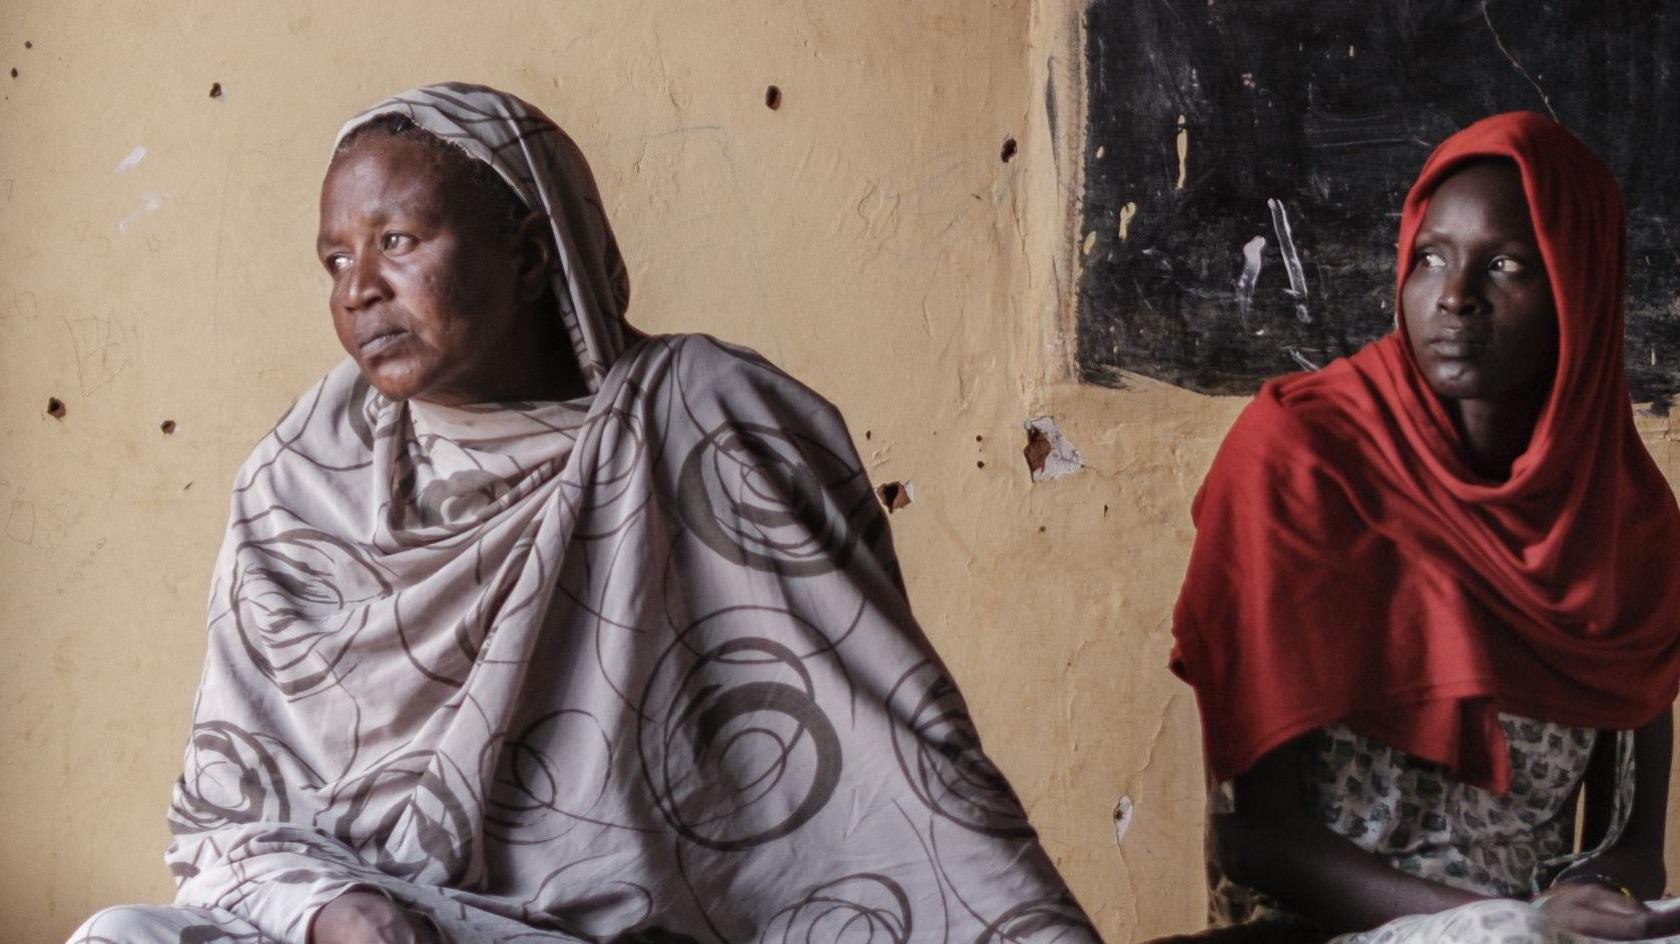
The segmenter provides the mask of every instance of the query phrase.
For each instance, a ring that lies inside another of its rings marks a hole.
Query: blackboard
[[[1203,392],[1250,393],[1267,377],[1326,364],[1392,329],[1394,256],[1400,202],[1432,146],[1455,130],[1489,114],[1521,108],[1554,115],[1607,160],[1625,189],[1630,219],[1627,357],[1634,398],[1663,410],[1680,386],[1680,133],[1680,9],[1652,0],[1361,2],[1342,0],[1094,0],[1085,15],[1087,117],[1076,360],[1081,381],[1118,386],[1127,370]]]

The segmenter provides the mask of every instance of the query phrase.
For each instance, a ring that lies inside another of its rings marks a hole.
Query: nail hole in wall
[[[765,103],[766,107],[772,110],[779,109],[782,99],[782,93],[778,86],[774,85],[767,86],[765,94]]]
[[[56,419],[63,419],[67,412],[65,404],[58,397],[50,397],[47,406],[47,413]]]
[[[1018,147],[1016,140],[1012,137],[1005,140],[1002,146],[1001,155],[1001,160],[1006,163],[1010,161],[1017,153]]]
[[[165,419],[160,425],[161,432],[166,435],[170,435],[174,433],[177,426],[176,421],[169,419]]]
[[[218,82],[213,82],[209,92],[209,97],[213,99],[220,98],[222,95],[222,85]]]

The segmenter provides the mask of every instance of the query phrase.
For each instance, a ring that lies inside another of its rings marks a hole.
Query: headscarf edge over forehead
[[[1562,126],[1529,112],[1488,117],[1445,140],[1428,159],[1403,208],[1399,260],[1400,280],[1411,267],[1413,241],[1436,185],[1468,160],[1509,158],[1520,170],[1559,318],[1559,362],[1551,395],[1528,448],[1503,483],[1478,478],[1461,458],[1457,433],[1410,355],[1403,328],[1317,373],[1291,375],[1268,383],[1229,432],[1192,507],[1198,536],[1175,614],[1173,668],[1198,694],[1210,773],[1227,781],[1291,738],[1335,721],[1426,760],[1444,764],[1462,781],[1503,790],[1510,778],[1498,711],[1583,727],[1630,729],[1649,721],[1671,704],[1680,685],[1680,509],[1634,428],[1622,361],[1624,224],[1619,188],[1603,163]]]
[[[626,333],[623,318],[629,296],[629,278],[588,163],[573,141],[540,110],[515,96],[489,87],[453,82],[418,87],[394,96],[352,117],[339,131],[334,148],[354,130],[385,114],[404,114],[420,127],[462,150],[469,157],[489,164],[529,208],[547,214],[557,252],[553,286],[559,314],[590,392],[598,390],[606,373],[624,350]]]
[[[1596,424],[1613,416],[1633,434],[1623,360],[1625,261],[1625,213],[1621,191],[1610,169],[1582,141],[1560,124],[1532,112],[1510,112],[1481,120],[1460,131],[1432,153],[1406,197],[1398,246],[1396,322],[1399,336],[1409,341],[1398,295],[1414,263],[1415,239],[1437,186],[1468,163],[1482,159],[1508,160],[1519,170],[1537,243],[1545,265],[1559,319],[1559,357],[1549,402],[1536,428],[1532,447],[1499,491],[1522,491],[1530,476],[1549,481],[1574,455],[1550,445],[1592,434],[1580,424]],[[1408,343],[1398,347],[1411,366],[1417,403],[1444,437],[1457,438],[1437,397],[1425,395]],[[1560,411],[1559,398],[1586,393],[1606,401],[1571,405]],[[1473,485],[1461,492],[1468,498],[1482,495],[1487,489]],[[1590,239],[1593,251],[1570,251]]]

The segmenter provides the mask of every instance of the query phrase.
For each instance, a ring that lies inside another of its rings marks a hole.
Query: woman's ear
[[[533,211],[520,221],[515,235],[518,264],[519,298],[525,302],[535,302],[549,289],[557,258],[548,217],[541,212]]]

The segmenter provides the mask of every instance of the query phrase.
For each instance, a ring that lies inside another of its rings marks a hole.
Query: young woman
[[[1269,382],[1228,435],[1193,509],[1199,536],[1176,613],[1174,668],[1198,693],[1213,792],[1209,834],[1216,922],[1283,921],[1311,936],[1373,931],[1360,939],[1526,940],[1526,935],[1640,939],[1680,932],[1680,915],[1641,904],[1660,894],[1673,703],[1680,674],[1680,511],[1635,431],[1622,362],[1624,221],[1620,192],[1606,166],[1560,125],[1530,113],[1489,117],[1450,137],[1431,156],[1405,202],[1399,242],[1397,332],[1320,371]],[[1586,788],[1585,843],[1576,849],[1576,798]]]

